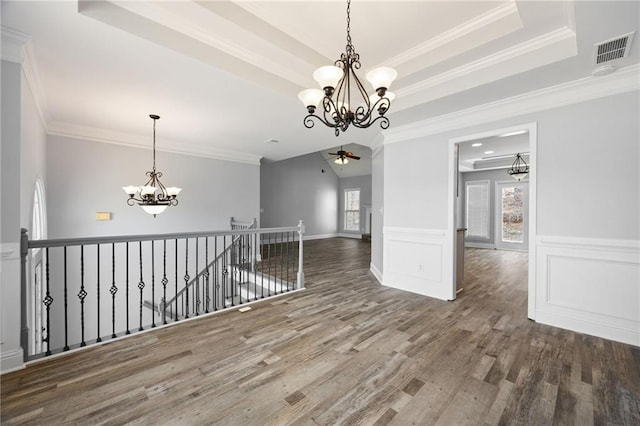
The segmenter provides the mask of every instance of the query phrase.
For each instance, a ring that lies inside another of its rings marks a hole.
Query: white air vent
[[[597,65],[601,64],[626,57],[629,53],[630,48],[635,31],[595,44],[594,47],[594,64]]]

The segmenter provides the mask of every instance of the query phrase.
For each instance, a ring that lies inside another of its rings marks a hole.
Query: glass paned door
[[[506,248],[522,250],[526,250],[528,241],[527,228],[527,219],[528,199],[527,188],[528,184],[525,182],[496,182],[496,228],[495,243],[498,248]]]

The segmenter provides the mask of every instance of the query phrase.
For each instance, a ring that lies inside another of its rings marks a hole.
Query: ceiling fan
[[[360,160],[360,157],[355,155],[351,152],[344,151],[342,145],[339,150],[335,153],[329,153],[329,155],[335,155],[338,157],[333,161],[337,164],[347,164],[348,162],[348,158],[350,158],[356,160]]]

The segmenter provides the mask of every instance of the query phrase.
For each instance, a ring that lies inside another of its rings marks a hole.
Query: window
[[[357,189],[345,189],[345,210],[344,231],[360,231],[360,192],[359,188]]]
[[[466,193],[466,220],[467,236],[471,238],[478,238],[489,239],[489,216],[490,212],[489,195],[489,180],[485,181],[469,181],[465,183]]]

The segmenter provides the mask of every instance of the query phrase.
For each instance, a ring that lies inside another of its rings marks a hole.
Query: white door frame
[[[529,221],[528,228],[529,232],[528,251],[528,318],[535,321],[536,297],[536,254],[535,245],[537,233],[536,207],[537,203],[537,187],[536,183],[537,177],[536,169],[537,137],[537,123],[533,122],[510,127],[493,130],[450,139],[449,144],[448,212],[448,225],[449,255],[453,262],[446,262],[449,272],[451,289],[450,300],[454,300],[456,296],[456,228],[457,221],[456,212],[456,190],[458,182],[458,161],[456,153],[457,144],[472,140],[486,138],[520,130],[527,130],[529,135],[529,202],[528,215]]]
[[[516,250],[525,251],[528,247],[529,236],[528,233],[528,229],[524,229],[523,243],[511,242],[502,242],[502,195],[500,190],[502,187],[523,186],[525,187],[525,197],[523,205],[524,210],[523,215],[523,220],[525,227],[528,226],[529,219],[528,204],[529,191],[528,186],[528,180],[517,181],[512,178],[511,180],[496,181],[494,190],[495,194],[494,201],[495,220],[494,227],[494,244],[497,249]]]

